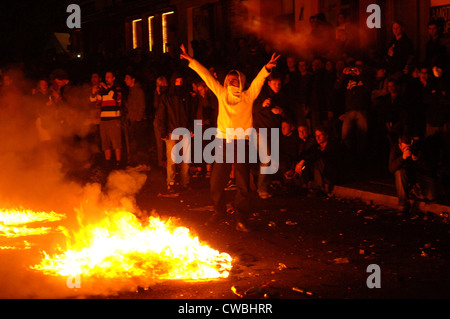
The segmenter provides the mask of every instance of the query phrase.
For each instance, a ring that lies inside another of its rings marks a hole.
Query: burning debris
[[[42,297],[47,294],[60,297],[86,295],[101,295],[136,290],[136,286],[147,287],[162,280],[208,280],[222,278],[227,278],[232,267],[232,258],[226,253],[221,253],[202,242],[185,227],[181,227],[173,220],[163,220],[154,214],[140,211],[136,206],[135,197],[146,181],[146,174],[127,170],[111,172],[104,188],[97,184],[88,184],[84,186],[62,184],[64,190],[72,189],[65,205],[54,209],[66,213],[42,212],[22,209],[8,210],[0,210],[0,250],[6,253],[16,250],[27,251],[26,255],[13,255],[21,266],[0,279],[7,284],[16,276],[28,282],[27,278],[32,277],[34,286],[47,286],[46,293],[42,294],[31,288],[20,291],[3,292],[9,297],[16,293],[21,296]],[[70,278],[81,278],[81,290],[71,290],[66,281]]]
[[[65,215],[52,212],[49,213],[45,212],[34,212],[30,210],[18,209],[8,210],[2,209],[0,212],[0,237],[12,238],[23,237],[21,236],[41,235],[58,230],[53,227],[42,226],[40,227],[28,227],[29,224],[45,223],[58,221],[65,219]]]
[[[47,275],[71,276],[80,275],[84,277],[107,278],[140,278],[141,280],[170,279],[197,280],[228,277],[232,259],[228,254],[219,252],[200,242],[198,238],[192,236],[187,228],[175,226],[171,220],[165,222],[156,217],[149,217],[143,224],[134,214],[124,211],[120,211],[113,213],[109,213],[107,218],[96,224],[83,227],[69,239],[67,250],[51,256],[44,252],[44,257],[41,263],[30,268],[43,272]]]

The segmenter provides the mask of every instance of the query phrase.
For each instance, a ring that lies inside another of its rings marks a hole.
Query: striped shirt
[[[101,121],[105,121],[117,119],[120,119],[121,115],[121,95],[120,88],[116,87],[112,87],[100,91],[96,96],[96,100],[100,105],[100,117]]]

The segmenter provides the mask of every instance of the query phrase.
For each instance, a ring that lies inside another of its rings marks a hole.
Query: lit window
[[[133,49],[135,49],[141,47],[142,47],[142,19],[137,19],[132,21],[132,25],[133,45]]]
[[[153,26],[154,16],[149,16],[148,19],[148,27],[149,45],[149,51],[153,51],[154,41]]]
[[[162,16],[162,22],[163,40],[163,53],[165,53],[168,51],[167,46],[168,42],[169,44],[168,33],[168,27],[169,25],[168,20],[169,16],[173,14],[174,13],[172,10],[171,12],[163,13]]]

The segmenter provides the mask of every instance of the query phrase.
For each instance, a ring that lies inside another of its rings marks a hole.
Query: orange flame
[[[27,224],[42,222],[50,222],[59,221],[65,218],[65,215],[52,212],[34,212],[30,210],[18,209],[9,210],[3,209],[0,212],[0,237],[15,238],[24,236],[39,235],[46,234],[55,230],[51,227],[28,227]]]
[[[72,236],[68,235],[67,250],[51,256],[45,252],[41,263],[31,267],[48,275],[61,276],[73,276],[80,275],[93,278],[133,278],[197,280],[228,277],[231,266],[232,258],[227,253],[221,253],[200,242],[198,237],[192,237],[187,228],[174,226],[172,220],[164,221],[155,217],[150,217],[143,223],[132,213],[125,211],[118,211],[113,213],[107,213],[108,217],[96,224],[82,226],[80,230]]]

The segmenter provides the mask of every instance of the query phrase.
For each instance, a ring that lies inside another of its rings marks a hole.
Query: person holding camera
[[[437,194],[436,189],[436,180],[435,175],[430,167],[429,163],[425,157],[425,153],[424,145],[419,143],[419,140],[402,135],[398,140],[398,145],[393,145],[391,149],[389,160],[389,171],[394,174],[397,194],[399,202],[399,206],[403,213],[409,212],[411,208],[410,199],[414,199],[434,201]]]
[[[343,74],[346,78],[341,84],[345,90],[345,113],[339,117],[342,122],[341,138],[347,148],[354,156],[359,167],[363,167],[364,161],[366,160],[367,146],[368,121],[367,114],[371,101],[371,90],[370,81],[364,71],[362,61],[357,61],[354,67],[348,67],[343,70]],[[356,134],[351,133],[356,129]]]

